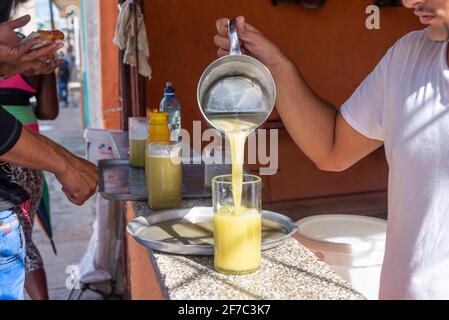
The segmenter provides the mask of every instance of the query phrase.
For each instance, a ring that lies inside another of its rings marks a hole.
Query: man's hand
[[[96,191],[99,179],[98,170],[96,166],[85,160],[71,154],[67,156],[66,168],[62,172],[56,173],[56,177],[63,187],[62,190],[71,202],[77,205],[81,205],[93,195]]]
[[[30,61],[21,63],[17,65],[3,63],[0,63],[0,75],[12,76],[16,74],[22,74],[26,76],[45,75],[50,74],[55,72],[55,70],[61,66],[64,60],[51,61],[53,60],[48,61],[40,60]]]
[[[15,30],[20,28],[26,25],[30,22],[31,18],[29,15],[26,15],[14,20],[8,21],[0,24],[0,44],[12,47],[17,45],[20,41],[20,39],[16,33]]]
[[[279,62],[287,59],[285,55],[269,40],[257,29],[246,22],[244,17],[241,16],[236,19],[237,23],[237,29],[240,41],[242,53],[252,56],[257,59],[270,68],[278,64]],[[228,29],[229,19],[223,18],[216,22],[218,33],[214,38],[214,43],[219,47],[218,54],[221,57],[229,54],[230,46],[228,35]]]
[[[22,63],[17,66],[17,72],[26,76],[45,75],[51,74],[62,65],[64,59],[60,59],[55,61],[53,60],[46,61],[40,60],[36,60]]]
[[[37,44],[41,43],[43,39],[36,38],[12,47],[7,45],[0,44],[0,62],[10,64],[16,65],[21,63],[28,62],[36,60],[42,60],[46,61],[48,55],[53,53],[62,48],[64,45],[60,43],[52,43],[46,46],[39,49],[33,50],[32,48]]]
[[[35,133],[23,127],[20,138],[12,149],[5,154],[0,156],[0,161],[2,161],[33,169],[48,171],[54,173],[59,182],[62,184],[63,191],[71,202],[80,206],[95,193],[99,178],[96,166],[72,154],[66,149],[43,136]]]
[[[39,74],[47,74],[51,73],[62,64],[61,60],[48,62],[47,56],[55,52],[59,49],[63,47],[63,44],[52,43],[46,46],[36,50],[31,49],[36,45],[42,43],[42,39],[39,37],[22,43],[14,30],[27,24],[31,18],[28,15],[20,18],[0,24],[0,73],[3,75],[13,75],[18,73],[22,73],[28,76]]]

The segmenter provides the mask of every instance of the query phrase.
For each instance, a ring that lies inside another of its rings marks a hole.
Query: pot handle
[[[237,31],[237,24],[236,19],[232,19],[230,20],[229,21],[229,28],[230,50],[230,55],[242,55]]]

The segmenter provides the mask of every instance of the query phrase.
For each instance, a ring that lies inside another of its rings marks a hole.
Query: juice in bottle
[[[158,112],[156,109],[151,115],[151,121],[146,152],[146,175],[148,190],[148,204],[150,208],[157,210],[180,207],[182,198],[181,194],[182,190],[182,172],[181,147],[179,143],[171,143],[168,122],[168,114],[164,112]]]
[[[149,150],[150,154],[148,160],[149,169],[148,184],[149,193],[148,197],[149,203],[149,207],[156,210],[175,208],[180,207],[182,199],[182,174],[181,151],[180,144],[174,143],[167,145],[151,144]]]

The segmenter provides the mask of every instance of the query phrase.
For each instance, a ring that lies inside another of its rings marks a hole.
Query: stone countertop
[[[220,274],[214,271],[213,256],[181,256],[148,250],[152,261],[160,279],[162,290],[167,298],[174,300],[252,300],[301,300],[305,299],[316,300],[364,300],[363,296],[351,288],[350,284],[340,278],[324,263],[318,260],[312,252],[293,238],[281,246],[263,252],[262,267],[258,272],[243,276],[229,276]],[[133,202],[134,213],[139,216],[150,214],[151,210],[143,202]],[[210,199],[185,201],[182,206],[187,207],[210,205]]]

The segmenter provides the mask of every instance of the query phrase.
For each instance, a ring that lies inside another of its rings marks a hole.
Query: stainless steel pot
[[[237,31],[236,21],[233,18],[229,23],[230,55],[220,58],[207,67],[202,76],[199,82],[197,92],[198,103],[201,111],[206,120],[214,127],[210,120],[215,117],[220,116],[245,119],[255,123],[259,126],[265,122],[273,110],[275,105],[276,95],[276,87],[272,76],[266,66],[256,59],[241,53]]]

